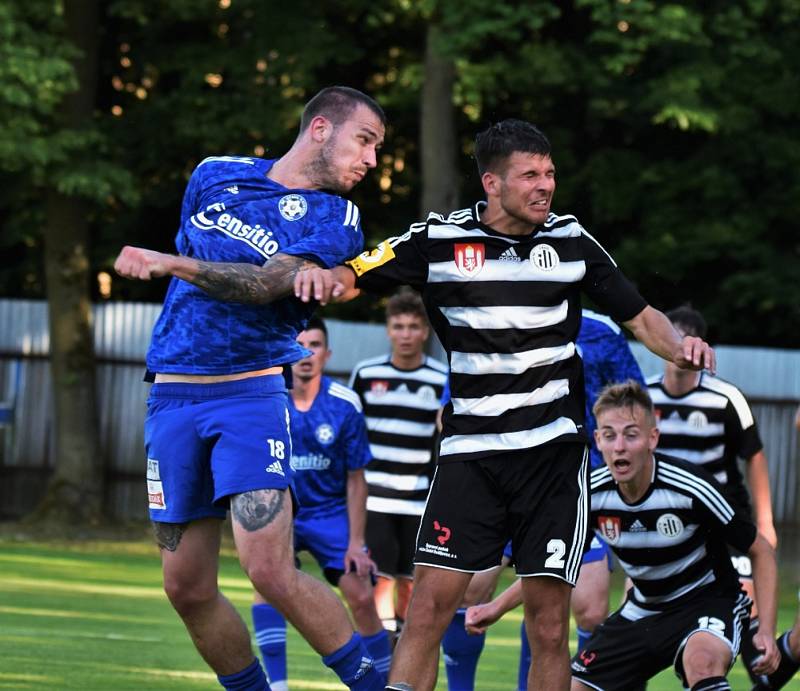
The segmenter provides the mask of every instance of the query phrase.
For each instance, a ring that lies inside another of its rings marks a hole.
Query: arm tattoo
[[[197,273],[190,281],[214,298],[223,301],[257,304],[265,304],[292,294],[294,278],[297,272],[304,269],[314,268],[319,265],[301,257],[277,253],[263,267],[245,263],[227,263],[198,261]]]
[[[157,522],[153,521],[152,524],[155,537],[160,548],[171,552],[175,552],[180,542],[186,527],[188,523],[173,523]]]
[[[231,503],[231,512],[234,519],[248,532],[253,532],[270,524],[280,513],[283,507],[286,491],[282,490],[270,489],[266,490],[256,490],[243,493],[234,497]]]

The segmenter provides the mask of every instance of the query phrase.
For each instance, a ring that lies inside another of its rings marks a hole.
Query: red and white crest
[[[382,395],[388,392],[389,388],[389,382],[384,380],[373,380],[370,385],[370,390],[372,394],[378,395]]]
[[[460,273],[466,277],[470,278],[475,276],[482,270],[485,260],[485,247],[483,243],[456,243],[454,246],[455,262]]]
[[[618,517],[598,516],[598,527],[604,539],[610,544],[616,544],[619,540],[621,533],[621,519]]]

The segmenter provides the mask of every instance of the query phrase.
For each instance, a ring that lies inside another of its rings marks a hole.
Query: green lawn
[[[218,689],[215,678],[194,650],[183,627],[162,594],[157,549],[147,541],[34,542],[0,539],[0,689],[78,689],[85,691],[184,689]],[[520,615],[512,612],[489,633],[479,668],[477,687],[480,691],[515,689]],[[343,689],[296,632],[289,631],[289,676],[292,689]],[[228,551],[222,558],[221,586],[249,624],[250,590],[234,556]],[[788,575],[783,581],[779,627],[784,630],[793,620],[795,608],[796,575]],[[650,683],[651,691],[681,688],[671,672],[665,672]],[[743,671],[739,664],[730,677],[733,689],[750,689]],[[786,688],[800,689],[800,680]],[[438,688],[445,689],[447,684],[441,681]]]

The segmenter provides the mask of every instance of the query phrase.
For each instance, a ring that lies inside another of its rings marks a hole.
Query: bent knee
[[[727,663],[714,651],[701,648],[700,649],[688,650],[684,652],[683,659],[684,671],[688,681],[694,683],[699,680],[715,676],[723,676],[727,671]]]
[[[577,626],[586,631],[592,631],[600,625],[606,618],[608,614],[608,607],[593,605],[589,605],[582,607],[573,609],[573,615]]]

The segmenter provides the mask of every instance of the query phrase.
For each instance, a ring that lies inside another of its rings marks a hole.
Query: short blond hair
[[[627,408],[632,411],[634,407],[640,407],[644,412],[649,422],[654,425],[656,421],[655,411],[652,400],[647,391],[639,382],[630,379],[622,383],[608,385],[602,390],[592,408],[593,413],[596,419],[604,412],[612,409]]]

